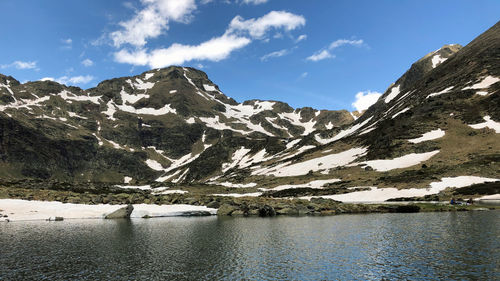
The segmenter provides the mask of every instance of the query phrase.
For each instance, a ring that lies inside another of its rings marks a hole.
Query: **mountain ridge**
[[[210,186],[225,186],[227,195],[236,188],[241,192],[255,196],[330,196],[334,200],[338,193],[362,192],[368,188],[394,188],[398,190],[427,187],[441,179],[467,177],[494,180],[500,172],[500,143],[497,136],[500,131],[500,58],[500,22],[465,46],[447,45],[426,55],[417,61],[387,89],[377,102],[356,119],[349,111],[316,110],[308,107],[294,109],[284,102],[251,100],[240,103],[222,93],[217,85],[204,72],[191,68],[175,66],[147,71],[135,76],[115,78],[103,81],[93,88],[85,90],[48,81],[21,83],[10,77],[0,75],[0,180],[34,179],[81,183],[104,182],[116,184],[184,185],[201,184],[209,186],[202,192],[210,192]],[[315,186],[312,181],[322,181],[325,185]]]

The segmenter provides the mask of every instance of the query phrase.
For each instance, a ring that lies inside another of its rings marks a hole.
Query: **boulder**
[[[259,216],[262,217],[271,217],[276,215],[276,211],[275,210],[272,206],[266,205],[265,205],[259,208]]]
[[[232,215],[233,212],[238,209],[238,208],[239,207],[228,204],[225,204],[221,205],[217,212],[217,215],[220,216],[228,216]]]
[[[49,221],[62,221],[65,219],[62,217],[54,216],[56,217],[50,217],[46,220]]]
[[[113,219],[130,218],[130,216],[133,210],[134,209],[132,205],[131,206],[130,204],[125,207],[119,209],[105,216],[105,219]]]

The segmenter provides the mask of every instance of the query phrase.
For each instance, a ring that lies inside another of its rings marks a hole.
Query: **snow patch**
[[[425,153],[413,153],[392,159],[376,160],[370,160],[365,162],[357,163],[352,164],[352,166],[360,164],[364,164],[373,168],[378,171],[387,171],[395,169],[404,168],[410,167],[421,163],[422,162],[426,161],[438,153],[439,153],[439,149],[434,151]]]
[[[4,111],[5,109],[12,108],[16,109],[25,108],[31,110],[31,108],[29,107],[35,106],[39,106],[44,102],[49,100],[51,96],[44,96],[46,97],[39,98],[32,100],[27,99],[15,100],[15,102],[5,105],[0,105],[0,111]]]
[[[474,184],[478,184],[487,182],[491,182],[500,181],[500,179],[489,178],[473,176],[460,176],[456,177],[446,177],[442,178],[440,182],[433,182],[430,184],[431,188],[446,189],[444,188],[452,187],[459,188],[469,186]]]
[[[155,83],[151,82],[145,82],[138,78],[136,78],[136,83],[133,83],[132,86],[139,90],[146,90],[150,89],[154,87]],[[128,81],[130,81],[129,79]]]
[[[124,189],[132,189],[147,190],[151,190],[151,186],[149,185],[136,186],[130,185],[114,185],[117,187]]]
[[[301,141],[301,139],[295,139],[297,140],[290,141],[290,142],[286,144],[286,149],[290,149],[291,148]]]
[[[146,73],[145,76],[145,80],[149,80],[151,78],[156,74],[154,73]]]
[[[52,201],[33,201],[14,199],[1,199],[0,204],[5,213],[9,213],[9,221],[16,221],[45,220],[50,218],[61,217],[65,219],[102,219],[107,215],[122,208],[126,207],[126,205],[117,205],[103,204],[93,205],[64,203]],[[161,205],[133,204],[134,209],[130,218],[155,217],[178,216],[183,216],[195,213],[203,212],[208,214],[215,215],[218,209],[208,208],[204,206],[183,205]]]
[[[330,183],[333,183],[341,181],[340,179],[330,179],[328,180],[317,180],[302,184],[294,185],[282,185],[272,188],[259,188],[259,190],[264,191],[277,191],[289,189],[303,188],[305,187],[315,189],[321,189],[325,188],[323,186]]]
[[[412,143],[418,143],[431,140],[437,139],[442,137],[445,135],[445,131],[444,131],[440,129],[437,129],[423,134],[421,137],[413,139],[409,139],[408,141]]]
[[[479,82],[473,85],[465,87],[461,90],[478,89],[484,89],[488,88],[492,85],[500,81],[500,78],[495,77],[491,76],[486,76]]]
[[[331,120],[329,123],[325,125],[325,127],[327,130],[331,130],[334,126],[331,122]]]
[[[124,87],[122,87],[122,89],[120,93],[121,97],[123,103],[128,103],[133,104],[143,98],[149,98],[150,96],[146,94],[142,94],[132,95],[127,93],[124,89]]]
[[[397,86],[392,87],[391,92],[387,95],[385,99],[385,103],[389,103],[389,102],[400,94],[400,87],[399,85]]]
[[[359,118],[357,117],[351,112],[349,112],[355,122],[357,119]]]
[[[297,126],[304,127],[304,131],[301,135],[307,135],[314,131],[314,126],[316,125],[316,121],[312,119],[307,122],[305,122],[301,121],[302,117],[301,117],[300,113],[292,112],[290,113],[278,113],[278,116],[282,119],[284,119],[288,121],[293,125]]]
[[[139,204],[135,204],[130,218],[156,217],[184,216],[194,212],[204,212],[208,213],[212,215],[216,215],[218,209],[210,208],[203,206],[198,206],[181,204],[177,205],[161,205]]]
[[[216,91],[218,90],[214,87],[216,86],[205,84],[203,84],[203,86],[206,92],[207,91]]]
[[[256,170],[252,172],[252,175],[273,175],[277,177],[298,176],[307,174],[310,170],[314,172],[322,170],[329,169],[348,164],[366,153],[367,149],[365,148],[353,148],[346,151],[315,158],[297,163],[283,163],[273,167]]]
[[[220,183],[213,183],[215,184],[227,187],[238,188],[249,188],[257,186],[257,183],[239,184],[237,184],[229,182],[222,182]]]
[[[447,58],[443,58],[438,54],[439,55],[434,55],[432,58],[432,67],[434,68],[436,67],[443,62],[447,60]]]
[[[233,168],[237,166],[241,161],[244,156],[250,152],[250,149],[247,149],[243,147],[241,147],[233,153],[232,157],[232,161],[229,163],[224,163],[222,166],[222,172],[224,173]]]
[[[33,201],[14,199],[0,199],[0,205],[3,213],[8,214],[8,220],[13,221],[46,220],[50,218],[61,217],[65,219],[103,219],[106,215],[126,206],[124,205],[111,205],[107,204],[91,205],[66,203],[51,201]]]
[[[343,202],[380,202],[395,198],[412,197],[420,197],[428,195],[436,194],[450,187],[459,188],[481,183],[498,181],[499,179],[486,178],[473,176],[459,176],[457,177],[444,177],[438,182],[432,182],[429,187],[425,188],[395,189],[397,188],[385,188],[369,187],[371,190],[363,191],[357,191],[344,194],[321,196],[319,197],[331,199]]]
[[[339,140],[343,138],[352,134],[367,124],[372,118],[372,116],[364,121],[353,126],[347,129],[341,131],[336,135],[333,137],[328,139],[324,139],[318,134],[315,135],[315,140],[322,144],[325,144]]]
[[[257,197],[262,195],[264,193],[260,192],[256,192],[254,193],[244,193],[242,194],[238,193],[220,194],[212,194],[212,196],[230,197],[234,197],[238,198],[243,197]]]
[[[107,118],[111,120],[116,120],[116,118],[114,118],[114,114],[116,113],[116,108],[113,101],[108,101],[107,106],[107,107],[106,111],[101,112],[109,117]]]
[[[145,162],[149,168],[150,168],[156,171],[163,171],[164,169],[162,165],[158,162],[154,160],[150,159],[149,159],[145,161]]]
[[[406,108],[405,108],[397,113],[393,115],[391,119],[393,119],[397,117],[397,116],[406,112],[411,109],[408,107]]]
[[[163,191],[155,193],[155,194],[160,195],[177,194],[184,194],[188,193],[188,191],[182,190],[167,190]]]
[[[71,117],[75,117],[80,119],[84,119],[85,120],[89,118],[85,117],[84,117],[77,114],[73,112],[69,112],[68,110],[68,115]]]
[[[492,120],[490,116],[485,116],[482,118],[486,121],[485,122],[477,124],[469,125],[471,128],[476,129],[480,129],[488,127],[489,128],[495,130],[496,133],[500,133],[500,123],[493,120]]]
[[[76,95],[66,90],[64,90],[58,94],[58,96],[65,100],[82,101],[89,101],[91,102],[99,105],[99,99],[102,97],[100,96],[90,96],[90,94],[85,95],[87,96],[81,95],[83,96]]]
[[[443,90],[439,92],[429,94],[426,98],[430,98],[431,97],[436,96],[447,93],[453,89],[454,87],[455,86],[451,86],[447,88],[446,88]]]

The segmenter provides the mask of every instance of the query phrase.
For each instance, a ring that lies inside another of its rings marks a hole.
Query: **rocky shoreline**
[[[382,204],[350,204],[322,198],[313,198],[309,200],[293,198],[245,197],[233,197],[196,194],[173,194],[155,195],[148,191],[133,189],[123,189],[108,185],[94,186],[90,188],[74,188],[66,184],[62,187],[40,188],[35,184],[29,187],[18,187],[14,185],[6,186],[5,184],[0,186],[0,199],[17,199],[36,202],[57,202],[93,206],[121,206],[121,211],[113,215],[108,214],[109,218],[124,218],[129,217],[133,210],[133,205],[154,206],[167,206],[184,205],[204,207],[215,210],[215,213],[185,212],[185,216],[215,215],[222,216],[253,216],[268,217],[284,215],[298,216],[309,215],[315,216],[366,213],[398,213],[444,211],[465,211],[481,209],[499,210],[500,206],[462,205],[439,204],[427,202],[407,202],[403,204],[395,202],[389,202]]]

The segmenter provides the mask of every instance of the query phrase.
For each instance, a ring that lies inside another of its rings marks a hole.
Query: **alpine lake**
[[[284,216],[268,218],[250,217],[177,217],[152,219],[82,220],[16,222],[0,224],[0,280],[500,280],[500,211],[491,211],[410,213],[361,214],[314,217],[296,217]]]

